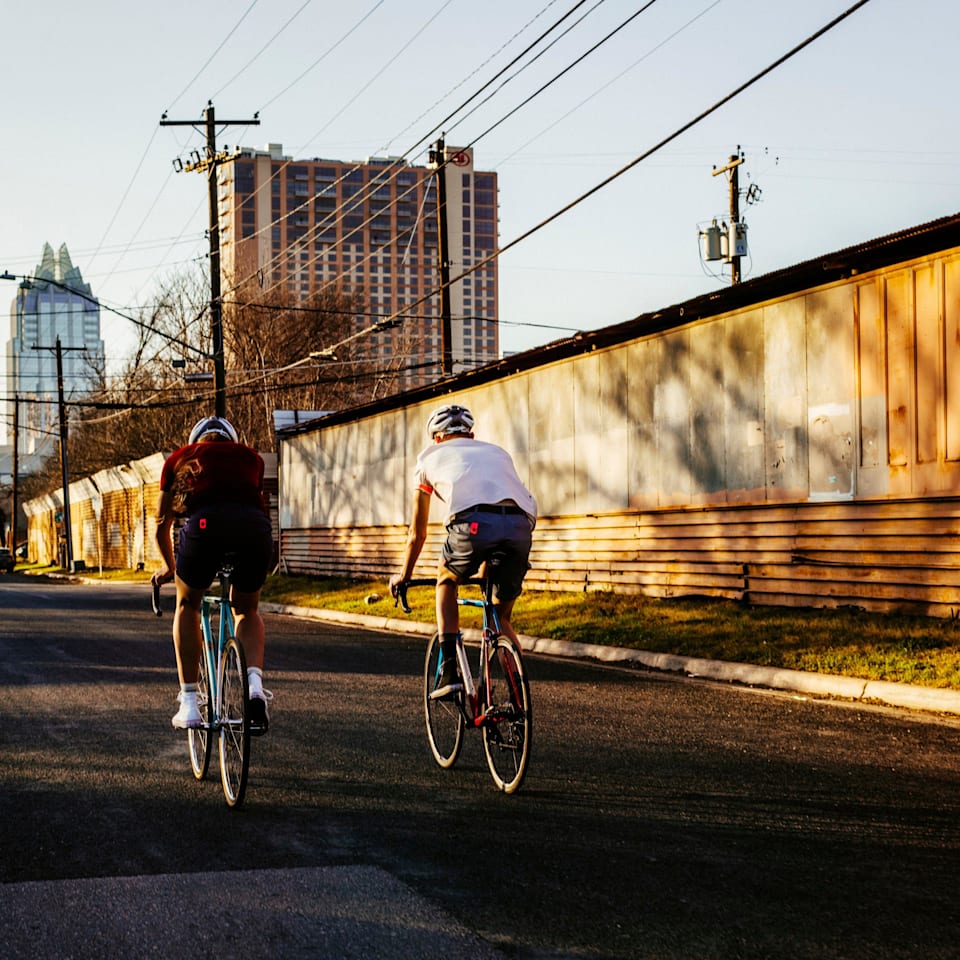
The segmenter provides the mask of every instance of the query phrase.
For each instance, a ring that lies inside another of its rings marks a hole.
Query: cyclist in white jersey
[[[418,456],[414,473],[416,493],[402,569],[390,579],[390,592],[396,597],[398,584],[410,579],[427,536],[431,495],[435,495],[447,506],[444,521],[447,533],[437,574],[436,613],[442,653],[441,678],[433,697],[447,696],[460,689],[455,666],[455,646],[459,631],[458,584],[476,575],[482,564],[495,549],[505,554],[496,574],[496,606],[503,634],[518,640],[510,622],[514,602],[522,590],[537,513],[536,500],[520,479],[509,453],[497,445],[474,439],[474,419],[468,408],[451,403],[435,411],[428,420],[427,433],[430,443]]]

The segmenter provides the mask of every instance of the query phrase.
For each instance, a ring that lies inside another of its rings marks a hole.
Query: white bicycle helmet
[[[440,408],[433,413],[428,420],[426,427],[428,437],[431,441],[440,435],[461,434],[468,434],[473,432],[474,418],[470,410],[463,406],[454,404],[450,404]]]
[[[234,427],[224,418],[213,416],[203,418],[195,424],[190,433],[188,443],[193,444],[208,436],[215,436],[233,442],[238,442],[238,435]]]

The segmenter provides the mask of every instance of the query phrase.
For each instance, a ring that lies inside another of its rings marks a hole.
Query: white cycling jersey
[[[537,515],[537,502],[519,478],[510,454],[495,444],[464,437],[455,437],[430,445],[419,454],[415,467],[414,480],[416,488],[435,495],[447,506],[445,524],[455,515],[478,505],[498,504],[508,500],[512,501],[535,522]]]

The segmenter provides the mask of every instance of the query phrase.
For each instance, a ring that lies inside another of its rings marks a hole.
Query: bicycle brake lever
[[[397,588],[397,594],[395,600],[395,607],[399,604],[406,614],[410,614],[412,610],[408,603],[406,598],[407,588],[405,583],[400,583]]]

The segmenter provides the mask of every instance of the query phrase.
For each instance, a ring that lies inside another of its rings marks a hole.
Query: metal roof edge
[[[582,332],[430,384],[364,404],[327,414],[303,424],[277,429],[276,434],[280,440],[327,427],[363,419],[367,417],[464,390],[564,359],[664,331],[706,318],[827,284],[960,245],[960,212],[836,251],[715,291],[594,331]]]

